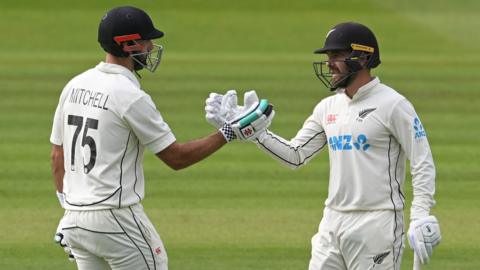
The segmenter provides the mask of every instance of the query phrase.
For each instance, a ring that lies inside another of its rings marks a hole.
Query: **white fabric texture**
[[[148,94],[141,90],[139,83],[133,73],[124,67],[113,64],[102,63],[72,79],[63,90],[55,114],[50,141],[54,144],[63,146],[65,165],[64,187],[65,199],[65,209],[74,210],[93,210],[125,207],[140,202],[144,196],[144,178],[142,162],[145,147],[154,153],[160,152],[175,141],[175,137]]]
[[[66,210],[61,226],[65,239],[75,258],[79,270],[103,269],[122,270],[150,270],[154,269],[161,270],[167,270],[168,258],[163,243],[153,225],[145,214],[140,203],[126,208],[89,211],[74,211]]]
[[[304,165],[328,144],[330,164],[329,192],[325,205],[338,211],[389,210],[403,210],[405,200],[403,188],[405,177],[406,158],[410,159],[414,196],[411,212],[412,219],[427,216],[435,202],[433,198],[435,191],[435,167],[425,131],[413,107],[405,98],[389,87],[380,83],[377,77],[359,89],[352,99],[340,92],[321,101],[293,139],[286,140],[269,131],[258,138],[256,145],[283,163],[293,168]]]
[[[309,270],[322,270],[326,269],[345,270],[400,270],[400,266],[405,242],[403,235],[403,216],[401,211],[382,210],[378,211],[366,211],[344,212],[336,211],[326,207],[320,224],[318,233],[312,237],[312,253],[309,265]]]

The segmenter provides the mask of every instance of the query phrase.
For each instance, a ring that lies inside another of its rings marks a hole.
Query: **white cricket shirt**
[[[292,140],[288,141],[270,132],[260,137],[257,143],[260,147],[284,163],[295,168],[305,164],[323,148],[328,145],[330,165],[329,190],[325,205],[335,210],[342,211],[385,210],[403,210],[405,201],[403,187],[405,176],[406,159],[410,159],[414,195],[411,216],[416,218],[428,215],[430,209],[435,203],[433,197],[435,190],[435,168],[425,131],[412,105],[401,95],[375,78],[359,89],[352,99],[342,92],[324,99],[316,106],[313,113],[305,122],[302,128]]]
[[[140,202],[144,197],[143,151],[146,146],[153,153],[160,152],[175,141],[175,137],[155,106],[150,96],[140,89],[140,84],[134,74],[123,66],[101,62],[95,67],[73,78],[64,88],[55,113],[50,140],[52,144],[63,146],[65,175],[63,192],[66,196],[66,210],[86,210],[120,208]]]

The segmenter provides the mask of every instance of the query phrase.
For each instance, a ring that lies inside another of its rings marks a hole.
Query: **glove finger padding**
[[[217,128],[218,128],[225,122],[225,118],[220,114],[223,95],[215,93],[210,93],[209,97],[206,100],[205,113],[206,113],[205,117],[208,123],[209,123]]]
[[[232,118],[234,117],[238,110],[238,100],[236,90],[229,90],[223,97],[221,102],[220,113],[224,118],[227,121]]]
[[[237,95],[236,90],[228,90],[225,95],[220,94],[216,93],[210,93],[209,97],[206,100],[205,113],[205,117],[208,123],[212,125],[217,128],[219,128],[226,122],[236,114],[237,110]]]
[[[255,90],[252,90],[247,92],[244,95],[244,99],[243,106],[239,106],[237,103],[237,99],[236,98],[234,102],[231,102],[231,104],[229,108],[231,112],[227,115],[226,119],[227,121],[232,123],[241,119],[251,113],[257,107],[260,102],[257,95]]]
[[[257,102],[259,102],[259,99],[257,95],[255,90],[251,90],[249,91],[244,93],[244,107],[248,107],[247,108],[251,106]]]
[[[433,248],[439,244],[441,240],[441,236],[440,227],[437,219],[433,215],[425,218],[417,220],[411,221],[408,233],[408,238],[410,246],[418,256],[422,264],[426,264],[428,263],[433,252]]]
[[[267,114],[262,114],[259,118],[248,124],[244,126],[240,125],[240,121],[232,125],[232,129],[238,139],[243,140],[249,140],[251,141],[257,139],[261,134],[265,133],[267,129],[271,124],[272,120],[275,116],[275,112],[272,105],[268,105],[270,106],[266,109]]]

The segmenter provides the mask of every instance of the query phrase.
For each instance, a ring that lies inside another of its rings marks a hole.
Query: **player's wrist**
[[[227,142],[227,143],[232,141],[237,138],[236,137],[235,132],[234,132],[230,123],[224,123],[222,127],[219,130],[220,132],[224,137]]]
[[[410,219],[411,221],[418,220],[428,217],[430,214],[430,209],[424,209],[426,208],[412,206],[410,213]]]
[[[57,189],[56,194],[56,195],[62,208],[66,208],[64,207],[65,203],[65,194],[63,192],[59,192]]]

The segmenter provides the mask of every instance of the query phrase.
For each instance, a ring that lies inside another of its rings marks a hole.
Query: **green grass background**
[[[473,0],[405,0],[401,1],[379,0],[307,0],[295,1],[252,0],[232,1],[220,0],[112,1],[43,1],[1,0],[0,5],[0,253],[0,269],[76,269],[52,242],[52,236],[62,212],[56,199],[50,174],[49,153],[49,137],[52,119],[61,89],[71,77],[97,64],[105,56],[96,42],[97,24],[107,9],[128,3],[146,9],[166,36],[158,42],[166,46],[162,64],[155,74],[143,73],[142,86],[150,93],[180,142],[200,137],[214,131],[204,120],[204,100],[210,91],[223,91],[234,88],[241,92],[255,88],[260,96],[269,98],[277,112],[271,130],[287,138],[293,137],[319,100],[330,94],[314,76],[311,62],[320,59],[311,52],[323,44],[325,33],[338,22],[351,20],[363,22],[372,28],[378,37],[383,63],[375,72],[384,82],[398,90],[413,102],[427,130],[437,167],[437,205],[432,212],[440,219],[443,239],[427,269],[480,269],[479,150],[480,57],[479,53],[480,2]],[[307,167],[294,171],[287,169],[250,144],[234,142],[205,161],[183,171],[173,172],[147,152],[145,162],[147,189],[144,205],[167,247],[170,269],[187,270],[307,269],[310,249],[310,237],[316,232],[322,213],[328,182],[328,153],[323,151]],[[406,247],[402,269],[411,269],[412,252]],[[411,181],[408,177],[405,188],[411,202]]]

